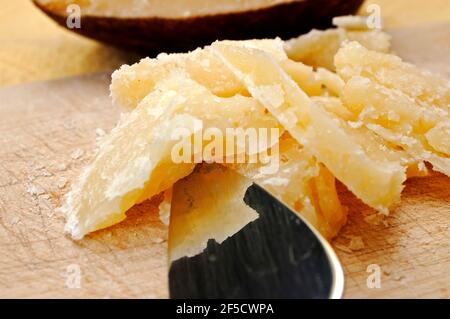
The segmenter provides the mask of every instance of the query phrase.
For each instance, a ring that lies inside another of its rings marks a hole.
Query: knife
[[[327,241],[303,219],[261,187],[248,181],[249,187],[244,183],[231,184],[238,177],[228,178],[232,174],[239,175],[231,170],[225,171],[219,173],[212,171],[204,172],[197,170],[189,176],[175,184],[173,190],[169,236],[169,289],[171,298],[192,299],[214,298],[237,299],[259,298],[264,299],[293,298],[340,298],[343,292],[344,282],[343,270],[336,255]],[[240,186],[245,186],[243,200],[245,204],[240,208],[236,204],[228,205],[230,201],[240,200],[233,197]],[[247,211],[250,207],[255,215]],[[242,182],[247,179],[240,176]],[[212,174],[219,174],[216,179]],[[193,250],[192,246],[199,246]]]

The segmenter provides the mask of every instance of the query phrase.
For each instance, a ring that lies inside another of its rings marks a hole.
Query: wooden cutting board
[[[99,297],[139,297],[150,298],[167,297],[167,228],[159,219],[156,200],[146,202],[129,210],[127,219],[123,223],[95,233],[76,243],[63,235],[64,220],[56,210],[71,181],[92,156],[97,138],[114,126],[122,110],[111,103],[108,92],[109,76],[97,75],[23,85],[0,90],[0,297]],[[437,174],[432,177],[408,181],[402,203],[387,220],[378,222],[371,216],[375,213],[341,187],[342,200],[350,209],[349,223],[334,243],[346,273],[346,297],[450,297],[450,182],[448,178]],[[395,36],[394,49],[407,60],[450,76],[450,24],[393,31]],[[372,264],[379,265],[381,273],[381,288],[367,288],[367,267]],[[362,240],[364,247],[356,251],[358,245],[350,244],[351,239],[355,242]]]

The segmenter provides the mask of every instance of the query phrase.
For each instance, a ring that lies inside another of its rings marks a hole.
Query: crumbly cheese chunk
[[[246,94],[246,90],[230,71],[226,69],[218,59],[212,56],[202,49],[198,49],[190,53],[178,54],[161,54],[155,59],[146,58],[133,65],[124,65],[112,74],[112,80],[110,88],[112,99],[121,105],[130,108],[136,107],[142,99],[152,91],[157,83],[165,78],[175,69],[179,68],[185,70],[193,80],[206,87],[214,94],[221,97],[228,97],[237,94]]]
[[[395,162],[405,167],[415,165],[417,161],[408,154],[408,153],[397,146],[385,140],[366,127],[362,121],[354,121],[354,116],[344,105],[340,99],[333,97],[313,97],[312,99],[316,106],[321,108],[327,112],[329,116],[333,118],[340,126],[357,144],[361,146],[370,157],[379,161]]]
[[[324,68],[318,68],[317,73],[317,77],[320,84],[327,88],[328,92],[335,96],[340,96],[342,92],[345,82],[335,73]],[[305,93],[306,93],[311,96],[312,95],[305,91]]]
[[[433,74],[428,71],[420,69],[411,64],[403,62],[400,57],[390,54],[384,54],[379,52],[375,52],[367,49],[357,42],[350,42],[343,46],[335,56],[335,64],[337,69],[337,73],[346,81],[355,76],[361,76],[369,79],[390,89],[394,89],[399,90],[413,99],[416,103],[425,107],[437,107],[446,112],[447,116],[450,109],[450,81],[438,75]]]
[[[332,238],[337,234],[346,221],[346,210],[341,204],[337,195],[334,176],[322,165],[303,147],[287,133],[281,137],[279,145],[279,170],[269,173],[264,170],[265,164],[261,163],[227,164],[227,167],[231,168],[250,179],[265,189],[304,218],[327,238]]]
[[[125,212],[132,206],[157,194],[173,185],[177,180],[191,173],[196,163],[175,163],[172,158],[172,150],[178,141],[173,139],[173,129],[183,128],[194,134],[198,131],[198,121],[202,120],[204,128],[213,127],[223,131],[228,127],[257,128],[270,128],[278,126],[278,122],[254,99],[250,97],[238,96],[227,98],[220,98],[210,93],[207,89],[188,78],[187,74],[180,70],[173,73],[164,81],[158,83],[153,91],[141,101],[138,107],[124,117],[115,129],[104,139],[94,160],[85,170],[66,197],[66,202],[63,209],[67,215],[66,230],[76,239],[82,238],[86,233],[115,224],[125,218]],[[189,135],[186,139],[192,139]]]
[[[220,97],[228,97],[239,94],[248,95],[246,88],[223,64],[220,60],[211,53],[208,47],[202,49],[198,49],[189,53],[177,54],[161,54],[155,59],[146,58],[133,65],[124,65],[118,70],[113,73],[110,88],[112,98],[115,102],[128,108],[135,108],[141,100],[155,88],[156,83],[164,79],[175,69],[184,69],[193,80],[206,87],[214,94]],[[279,39],[264,39],[262,40],[228,41],[222,42],[244,47],[261,49],[269,53],[282,63],[283,67],[304,91],[312,95],[321,95],[321,86],[312,67],[288,59],[283,47],[283,42]]]
[[[172,205],[169,229],[169,260],[173,261],[185,256],[194,256],[200,253],[206,248],[208,240],[213,239],[220,243],[233,235],[250,222],[258,218],[258,213],[244,203],[244,196],[248,187],[252,184],[251,180],[235,172],[220,165],[214,164],[206,165],[201,163],[190,176],[177,182],[173,188],[173,198],[177,199]]]
[[[355,76],[346,83],[342,96],[344,102],[348,109],[352,111],[359,121],[393,144],[404,149],[414,158],[418,161],[429,161],[435,169],[447,175],[450,173],[450,160],[448,150],[448,127],[450,127],[450,120],[443,110],[438,108],[428,107],[416,104],[415,100],[398,90],[394,89],[389,89],[372,81],[367,78]]]
[[[336,29],[320,30],[313,30],[306,34],[292,39],[285,42],[285,50],[289,58],[296,61],[300,61],[310,66],[326,68],[330,70],[335,70],[334,61],[334,56],[344,42],[349,41],[357,41],[369,49],[381,52],[388,52],[390,48],[390,42],[391,38],[388,34],[378,30],[364,31],[348,31],[341,28]]]
[[[426,133],[425,132],[425,137],[428,143],[433,149],[446,155],[450,157],[450,120],[447,119],[446,121],[442,121],[432,128]]]
[[[406,178],[404,167],[394,162],[378,161],[370,157],[359,144],[354,141],[328,113],[316,106],[306,94],[298,88],[292,80],[267,53],[260,50],[242,48],[218,43],[212,47],[215,53],[226,63],[238,78],[244,82],[251,94],[261,102],[279,121],[293,137],[309,151],[355,194],[367,204],[381,211],[387,212],[389,207],[398,202],[403,188],[403,183]]]
[[[428,171],[422,159],[413,156],[402,148],[395,142],[391,142],[385,139],[364,125],[363,121],[359,120],[355,121],[354,116],[344,105],[340,99],[333,97],[311,97],[315,104],[335,116],[335,120],[340,122],[341,127],[345,130],[347,134],[353,138],[371,157],[379,161],[384,161],[395,162],[407,168],[406,172],[408,177],[423,177],[428,175]]]

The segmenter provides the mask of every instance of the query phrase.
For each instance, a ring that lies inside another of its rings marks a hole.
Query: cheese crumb
[[[64,188],[67,184],[67,179],[63,177],[61,177],[58,181],[57,186],[59,186],[57,187],[61,189]]]
[[[80,158],[84,155],[84,151],[83,150],[78,148],[79,149],[75,149],[70,155],[72,159],[76,160]]]
[[[41,187],[31,183],[29,183],[26,188],[26,190],[30,195],[34,196],[38,196],[46,193],[46,191],[42,188]]]
[[[56,170],[61,172],[62,171],[66,171],[67,169],[67,164],[63,163],[59,163],[55,165],[54,166],[54,167]]]
[[[102,137],[106,135],[105,131],[103,129],[99,128],[98,127],[95,131],[95,132],[97,136],[98,137]]]
[[[389,225],[387,221],[386,216],[382,214],[374,213],[376,214],[367,215],[369,216],[364,217],[364,221],[368,224],[372,225],[377,226],[382,224],[387,227]]]
[[[361,237],[359,236],[355,236],[351,237],[351,239],[349,245],[348,243],[348,248],[352,251],[357,251],[361,250],[365,248],[365,245]]]
[[[19,223],[21,220],[19,217],[15,217],[11,220],[10,224],[13,226]]]
[[[338,243],[334,244],[334,247],[337,249],[347,253],[352,253],[352,250],[348,247],[344,245],[340,244],[336,244]]]
[[[160,244],[166,241],[162,238],[158,237],[155,238],[154,239],[153,237],[152,242],[156,244]]]

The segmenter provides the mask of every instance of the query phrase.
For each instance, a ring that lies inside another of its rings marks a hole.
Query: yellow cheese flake
[[[447,156],[449,141],[448,129],[450,125],[450,121],[445,111],[438,108],[427,107],[417,104],[415,100],[398,90],[387,88],[361,76],[354,76],[346,84],[342,96],[343,101],[347,108],[353,112],[359,121],[391,143],[405,149],[417,162],[428,161],[439,171],[448,175],[450,171],[450,160]]]
[[[371,51],[356,42],[352,42],[343,46],[335,56],[335,62],[338,74],[346,81],[355,76],[360,76],[368,78],[388,88],[399,90],[413,99],[416,103],[425,107],[436,107],[440,108],[448,114],[450,107],[450,81],[442,77],[420,69],[408,63],[403,62],[398,56]]]
[[[135,108],[141,100],[155,88],[156,83],[164,79],[175,69],[184,69],[193,80],[206,87],[214,94],[220,97],[230,97],[237,94],[248,95],[246,88],[223,64],[220,60],[211,53],[208,46],[204,49],[198,49],[190,53],[176,54],[161,54],[155,59],[146,58],[133,65],[124,65],[118,70],[113,73],[110,89],[114,101],[128,108]],[[301,63],[288,60],[283,48],[283,42],[279,39],[265,39],[261,40],[227,41],[222,42],[249,48],[257,48],[268,52],[281,62],[286,71],[290,74],[301,88],[310,95],[319,95],[321,91],[321,84],[317,81],[315,73],[312,68]]]
[[[213,239],[219,243],[238,232],[243,227],[250,222],[258,218],[258,214],[244,202],[244,196],[252,181],[225,167],[215,164],[207,165],[203,164],[198,166],[193,174],[177,182],[173,188],[173,197],[177,199],[172,205],[169,229],[169,260],[173,261],[185,256],[194,256],[200,253],[206,248],[208,240]]]
[[[299,143],[303,145],[342,182],[353,192],[367,204],[381,211],[387,212],[388,208],[399,200],[405,177],[405,168],[395,163],[380,162],[370,158],[361,146],[352,139],[328,113],[314,105],[310,98],[304,93],[267,53],[260,50],[235,47],[218,43],[213,46],[215,52],[246,85],[251,94],[261,102],[279,121]],[[265,97],[273,94],[273,90],[268,91],[264,88],[277,85],[280,87],[284,96],[284,101],[281,105],[275,106]]]
[[[287,133],[280,140],[279,150],[280,156],[279,169],[273,173],[268,173],[264,172],[265,165],[261,163],[252,164],[250,163],[226,165],[250,179],[268,191],[285,204],[305,218],[308,222],[322,233],[327,238],[331,238],[335,236],[346,221],[346,210],[341,205],[336,191],[334,176],[294,139]]]
[[[390,36],[384,32],[376,30],[366,31],[348,31],[341,28],[329,29],[324,31],[320,30],[313,30],[306,34],[285,42],[285,49],[288,56],[291,60],[299,61],[311,66],[326,68],[330,70],[335,70],[334,61],[334,56],[341,46],[346,41],[357,41],[369,49],[381,52],[388,52],[390,47]]]
[[[126,211],[133,205],[151,197],[170,187],[179,179],[191,173],[196,163],[174,163],[171,152],[178,141],[173,139],[173,129],[183,128],[194,134],[198,129],[197,122],[201,120],[205,128],[213,127],[223,131],[227,128],[236,125],[243,128],[268,128],[277,127],[278,123],[270,114],[266,114],[263,107],[251,97],[237,96],[229,98],[218,98],[202,86],[193,81],[181,70],[173,73],[164,81],[157,84],[154,90],[139,103],[138,107],[124,117],[110,135],[105,137],[94,160],[86,169],[67,196],[64,208],[68,218],[66,229],[75,239],[79,239],[89,232],[112,225],[124,219]],[[186,139],[192,139],[189,135]]]

